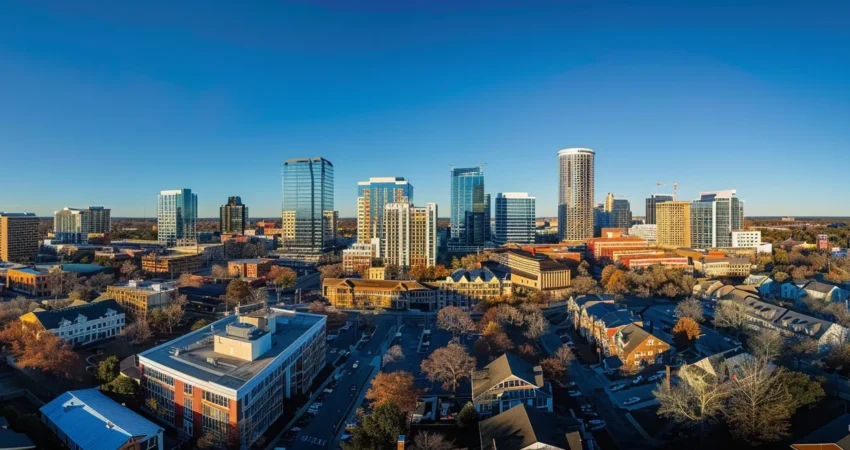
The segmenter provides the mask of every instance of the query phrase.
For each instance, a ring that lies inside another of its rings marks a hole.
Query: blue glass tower
[[[471,245],[480,246],[490,239],[490,198],[484,191],[484,179],[483,170],[481,166],[472,168],[452,168],[451,173],[451,209],[450,213],[451,227],[451,240],[455,243],[462,245]]]
[[[197,204],[197,195],[192,193],[191,189],[180,189],[176,190],[163,190],[158,197],[157,220],[158,241],[168,247],[183,245],[194,245],[197,241],[197,219],[198,215]]]
[[[530,196],[526,193],[499,193],[496,198],[495,205],[495,230],[494,243],[501,245],[508,243],[527,244],[533,244],[535,240],[535,198]]]
[[[330,250],[333,241],[328,237],[333,235],[327,228],[335,225],[325,218],[334,214],[334,169],[331,162],[321,157],[298,158],[285,161],[282,174],[284,237],[287,250],[302,253],[320,253]]]

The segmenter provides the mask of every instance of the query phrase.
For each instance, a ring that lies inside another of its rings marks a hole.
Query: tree
[[[323,280],[327,278],[339,278],[343,277],[344,273],[342,264],[333,264],[321,266],[318,269],[320,273],[320,279]]]
[[[600,283],[603,285],[607,285],[612,275],[619,270],[617,266],[613,264],[611,264],[604,267],[601,274]]]
[[[326,310],[326,304],[320,300],[316,300],[311,303],[308,307],[308,311],[313,314],[325,314]]]
[[[232,279],[228,284],[226,290],[226,295],[228,306],[231,307],[241,305],[244,300],[248,299],[251,295],[250,285],[246,282],[240,279]]]
[[[16,320],[25,314],[40,306],[40,305],[22,296],[19,296],[7,302],[0,302],[0,326],[12,320]]]
[[[209,325],[210,322],[205,319],[198,319],[200,320],[195,321],[191,327],[190,329],[191,331],[195,331]]]
[[[527,313],[524,318],[525,329],[524,336],[531,340],[537,340],[549,330],[549,323],[545,318],[539,308],[535,308]]]
[[[391,402],[385,402],[375,407],[370,415],[359,413],[361,420],[361,425],[355,428],[351,440],[342,444],[345,450],[395,450],[398,436],[407,434],[408,414]]]
[[[365,398],[373,402],[375,406],[381,405],[385,403],[393,403],[403,411],[409,415],[415,410],[417,401],[421,393],[419,389],[416,387],[414,377],[410,372],[402,371],[396,371],[394,372],[379,372],[373,379],[370,387],[367,391]]]
[[[714,323],[716,327],[729,329],[738,332],[742,331],[748,320],[748,316],[743,305],[734,301],[728,300],[720,300],[715,311]]]
[[[460,261],[457,257],[458,256],[454,256],[451,261],[451,269],[454,270],[461,269],[462,265]]]
[[[150,339],[153,335],[147,322],[138,319],[136,322],[126,325],[120,335],[130,343],[134,345],[140,344]]]
[[[123,281],[131,280],[138,276],[140,272],[139,267],[130,260],[127,260],[121,265],[120,270],[120,274]]]
[[[297,274],[292,269],[280,266],[273,266],[268,275],[267,278],[272,280],[272,284],[276,287],[278,303],[280,300],[280,290],[293,288],[297,282]]]
[[[177,283],[179,287],[199,287],[203,284],[199,278],[187,273],[182,273],[178,278]]]
[[[550,357],[539,361],[543,371],[544,377],[551,380],[562,380],[566,372],[566,367],[561,360],[555,357]]]
[[[781,383],[791,396],[792,402],[790,409],[790,414],[803,407],[812,408],[825,396],[825,392],[823,388],[823,379],[812,380],[809,375],[784,368],[778,368],[777,375]]]
[[[775,282],[782,283],[788,280],[789,276],[786,272],[782,271],[777,271],[773,272],[773,277],[775,281]]]
[[[731,382],[730,397],[724,412],[733,437],[743,440],[751,444],[776,441],[788,435],[790,412],[794,402],[778,372],[763,359],[754,358],[739,365],[735,380]]]
[[[770,361],[775,360],[781,353],[785,343],[785,339],[779,331],[773,330],[764,329],[751,333],[747,342],[751,353],[755,356]]]
[[[456,417],[456,423],[458,427],[463,428],[471,428],[476,427],[479,419],[477,410],[472,402],[467,402],[461,410]]]
[[[595,293],[599,291],[599,285],[594,279],[588,276],[579,276],[572,279],[569,290],[572,295],[586,295]]]
[[[109,385],[111,391],[121,395],[131,396],[135,396],[140,393],[139,386],[135,381],[128,377],[124,376],[116,376]]]
[[[607,284],[605,286],[605,291],[610,294],[617,295],[623,295],[629,292],[629,288],[627,280],[627,276],[625,272],[621,270],[615,270],[613,274],[612,273],[610,277]]]
[[[443,307],[438,313],[437,318],[437,326],[442,329],[451,332],[454,337],[468,332],[474,329],[475,325],[470,316],[470,314],[459,308],[454,306]]]
[[[233,278],[227,268],[221,265],[212,265],[211,273],[212,277],[217,280]]]
[[[790,259],[788,253],[784,249],[776,248],[774,251],[774,260],[775,264],[780,265],[786,265],[790,263]]]
[[[681,319],[686,317],[691,319],[698,323],[702,323],[704,320],[704,312],[702,304],[700,301],[694,298],[689,298],[679,302],[675,309],[675,314],[678,319]]]
[[[93,275],[87,280],[87,284],[96,292],[100,292],[113,282],[113,276],[105,273],[98,273]]]
[[[825,362],[827,367],[845,374],[850,370],[850,343],[841,343],[843,344],[836,345],[832,347],[828,354]]]
[[[384,365],[400,361],[404,359],[404,353],[402,347],[399,345],[394,345],[389,347],[387,351],[382,358],[382,364]]]
[[[673,335],[675,340],[684,346],[689,346],[693,344],[699,336],[701,332],[700,328],[696,321],[688,317],[685,317],[678,320],[672,330]]]
[[[411,447],[412,450],[452,450],[456,448],[454,440],[447,440],[443,434],[427,431],[422,431],[417,434],[413,440],[413,443]]]
[[[69,343],[49,332],[38,332],[32,327],[23,327],[20,321],[14,321],[7,324],[0,334],[0,341],[9,344],[10,353],[14,356],[16,364],[20,367],[34,369],[50,374],[68,378],[72,378],[72,369],[79,356],[72,350]]]
[[[689,426],[699,426],[702,433],[704,433],[706,424],[712,423],[723,413],[726,400],[729,394],[730,386],[724,379],[719,379],[698,368],[686,366],[679,371],[680,383],[669,385],[665,382],[659,383],[657,387],[653,392],[660,405],[657,414]]]
[[[576,358],[571,350],[568,345],[563,345],[557,349],[554,355],[554,357],[560,361],[564,366],[568,370],[570,362]]]
[[[455,343],[450,343],[445,347],[435,350],[430,356],[421,362],[421,371],[432,381],[441,381],[446,389],[451,388],[452,392],[456,392],[458,381],[468,378],[475,367],[475,359],[468,354],[466,350],[462,345]]]
[[[503,330],[498,322],[490,322],[483,332],[483,337],[477,341],[483,343],[481,344],[487,347],[480,347],[478,348],[484,350],[484,348],[494,355],[503,353],[514,348],[514,343]]]
[[[107,384],[113,381],[118,376],[120,367],[120,362],[116,355],[111,355],[98,363],[96,372],[96,376],[103,384]]]
[[[519,353],[524,356],[532,357],[536,356],[538,352],[534,345],[530,343],[526,342],[519,347]]]

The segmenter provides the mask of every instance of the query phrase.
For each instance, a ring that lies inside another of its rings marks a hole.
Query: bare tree
[[[575,357],[571,349],[567,345],[563,345],[557,349],[553,357],[557,358],[567,369],[570,362],[575,359]]]
[[[429,357],[422,361],[421,366],[422,372],[432,381],[442,381],[445,388],[451,387],[452,392],[455,392],[459,381],[469,377],[472,371],[475,367],[475,359],[468,354],[466,350],[462,345],[455,343],[451,343],[445,347],[435,350]]]
[[[725,412],[726,419],[733,437],[744,440],[751,444],[778,441],[789,434],[790,415],[793,410],[794,400],[783,383],[776,370],[762,358],[753,358],[738,365],[735,380],[731,382],[731,393]]]
[[[691,366],[685,366],[679,372],[680,383],[673,385],[669,385],[665,382],[660,383],[653,393],[660,404],[657,415],[672,419],[677,422],[700,427],[701,433],[704,433],[706,424],[712,423],[723,413],[726,401],[730,392],[730,386],[725,378],[719,379],[697,367]]]
[[[417,434],[411,446],[412,450],[453,450],[457,448],[453,440],[447,440],[443,434],[428,431],[424,431]]]
[[[216,264],[212,266],[211,273],[212,277],[217,280],[233,278],[227,268],[221,265]]]
[[[785,345],[786,341],[779,331],[766,329],[762,329],[751,333],[748,341],[748,345],[752,354],[758,358],[762,358],[768,361],[772,361],[779,357]]]
[[[398,362],[404,359],[404,353],[402,347],[399,345],[392,345],[383,356],[382,361],[384,365],[395,362]]]
[[[473,330],[475,326],[470,314],[457,307],[449,306],[439,310],[437,317],[437,326],[442,329],[451,332],[453,336],[457,336]]]
[[[139,320],[125,326],[120,335],[133,345],[141,344],[152,337],[152,333],[147,322]]]
[[[537,309],[526,314],[524,318],[525,328],[524,336],[532,340],[536,340],[538,339],[549,330],[549,323],[545,318],[540,310]]]
[[[120,274],[123,281],[130,280],[138,276],[140,271],[139,267],[130,260],[126,260],[122,265],[120,269]]]
[[[675,309],[675,314],[678,319],[687,318],[693,319],[696,323],[702,323],[704,320],[704,312],[702,303],[698,300],[694,298],[688,298],[678,303]]]
[[[91,287],[95,292],[100,292],[113,282],[113,276],[105,273],[99,273],[90,277],[87,281],[87,285]]]
[[[723,300],[719,302],[715,311],[714,323],[716,327],[732,329],[737,332],[741,332],[746,324],[748,319],[744,305],[730,300]]]

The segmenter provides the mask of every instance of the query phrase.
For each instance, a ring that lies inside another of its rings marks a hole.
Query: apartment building
[[[145,399],[156,400],[157,411],[153,412],[160,420],[189,437],[210,436],[216,445],[247,449],[284,413],[284,400],[297,395],[307,395],[315,378],[325,363],[326,316],[270,308],[257,304],[237,307],[236,313],[176,339],[138,354]]]
[[[143,271],[153,274],[166,274],[174,276],[184,273],[191,273],[203,268],[206,262],[204,254],[181,254],[177,253],[168,255],[152,254],[146,255],[142,257],[142,263],[141,267]]]
[[[373,177],[366,181],[358,182],[358,210],[357,219],[358,243],[369,244],[373,238],[384,239],[384,214],[386,205],[392,203],[409,203],[414,201],[413,194],[415,189],[404,177]]]
[[[222,234],[245,234],[249,224],[249,208],[243,204],[240,196],[230,196],[226,204],[220,206],[220,225],[219,229]]]
[[[691,247],[691,203],[682,201],[669,201],[656,205],[657,237],[657,245],[661,247],[670,248]]]
[[[38,230],[39,218],[33,213],[16,213],[0,212],[0,261],[19,263],[32,263],[36,261],[39,247],[38,238]]]
[[[147,315],[152,308],[167,306],[178,294],[178,288],[175,282],[151,282],[136,280],[129,281],[108,286],[105,296],[115,299],[125,310],[129,316],[138,320],[147,320]]]
[[[745,278],[750,275],[752,264],[749,258],[715,257],[707,257],[694,263],[697,270],[702,272],[705,277],[713,278],[716,277],[724,277]]]
[[[80,346],[116,337],[120,334],[125,325],[125,316],[123,308],[115,300],[108,299],[81,305],[52,310],[31,312],[19,317],[24,327],[34,327],[39,331],[47,331],[68,342],[73,346]]]
[[[660,255],[649,256],[645,255],[628,255],[620,258],[619,262],[632,270],[658,265],[673,269],[681,269],[689,271],[694,270],[688,257]]]
[[[761,231],[757,230],[749,230],[745,231],[732,231],[731,236],[731,248],[757,248],[761,245],[762,241]]]
[[[533,366],[512,353],[505,353],[482,369],[474,372],[472,376],[472,400],[476,409],[481,416],[493,416],[508,410],[517,405],[526,404],[531,407],[552,412],[553,408],[553,403],[551,386],[544,380],[541,366]]]
[[[347,275],[352,275],[356,273],[358,268],[365,267],[371,267],[373,258],[377,258],[376,251],[376,246],[371,243],[358,243],[353,244],[350,248],[343,250],[342,257],[343,272]]]
[[[273,266],[276,260],[268,258],[256,258],[252,259],[244,259],[229,261],[228,264],[228,271],[231,276],[249,278],[261,278],[268,274]]]
[[[432,266],[436,265],[437,255],[437,204],[429,203],[423,207],[416,207],[410,203],[389,203],[385,205],[383,234],[384,238],[381,243],[380,251],[385,264],[393,264],[403,268],[407,268],[419,265]]]
[[[564,289],[570,286],[571,275],[570,270],[566,265],[535,253],[512,249],[507,251],[496,253],[496,260],[503,266],[509,268],[512,289],[518,286],[535,290],[553,290]]]
[[[405,310],[412,308],[428,311],[433,310],[436,303],[436,292],[415,281],[347,279],[336,279],[328,278],[322,281],[322,295],[334,306],[341,309],[382,309]]]
[[[89,238],[97,236],[108,236],[111,230],[111,210],[100,206],[91,206],[87,209],[65,208],[63,210],[54,212],[54,242],[68,244],[84,244],[89,243]]]
[[[51,287],[49,281],[49,274],[47,271],[35,269],[27,267],[17,268],[6,270],[6,288],[10,290],[37,297],[47,296],[51,295]]]
[[[438,295],[437,307],[454,306],[466,308],[472,307],[478,301],[494,299],[504,296],[510,295],[512,291],[511,287],[510,274],[497,274],[487,269],[470,270],[458,269],[445,279],[439,281],[437,285],[439,290]]]
[[[628,235],[639,237],[649,242],[655,242],[657,239],[657,226],[654,222],[653,224],[640,224],[632,225],[628,230]]]
[[[627,236],[619,235],[612,237],[607,237],[591,238],[586,241],[588,257],[597,262],[608,262],[612,261],[614,252],[633,250],[642,250],[646,249],[650,246],[649,242],[642,238],[635,236]]]

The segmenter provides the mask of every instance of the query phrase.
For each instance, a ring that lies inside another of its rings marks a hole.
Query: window
[[[192,395],[193,393],[193,386],[189,384],[185,383],[184,382],[183,387],[184,394],[187,394]]]
[[[229,402],[227,398],[223,396],[205,391],[204,390],[203,397],[204,400],[217,405],[225,407],[229,407]]]
[[[652,346],[654,345],[654,341],[653,339],[649,339],[647,342],[647,346]]]

